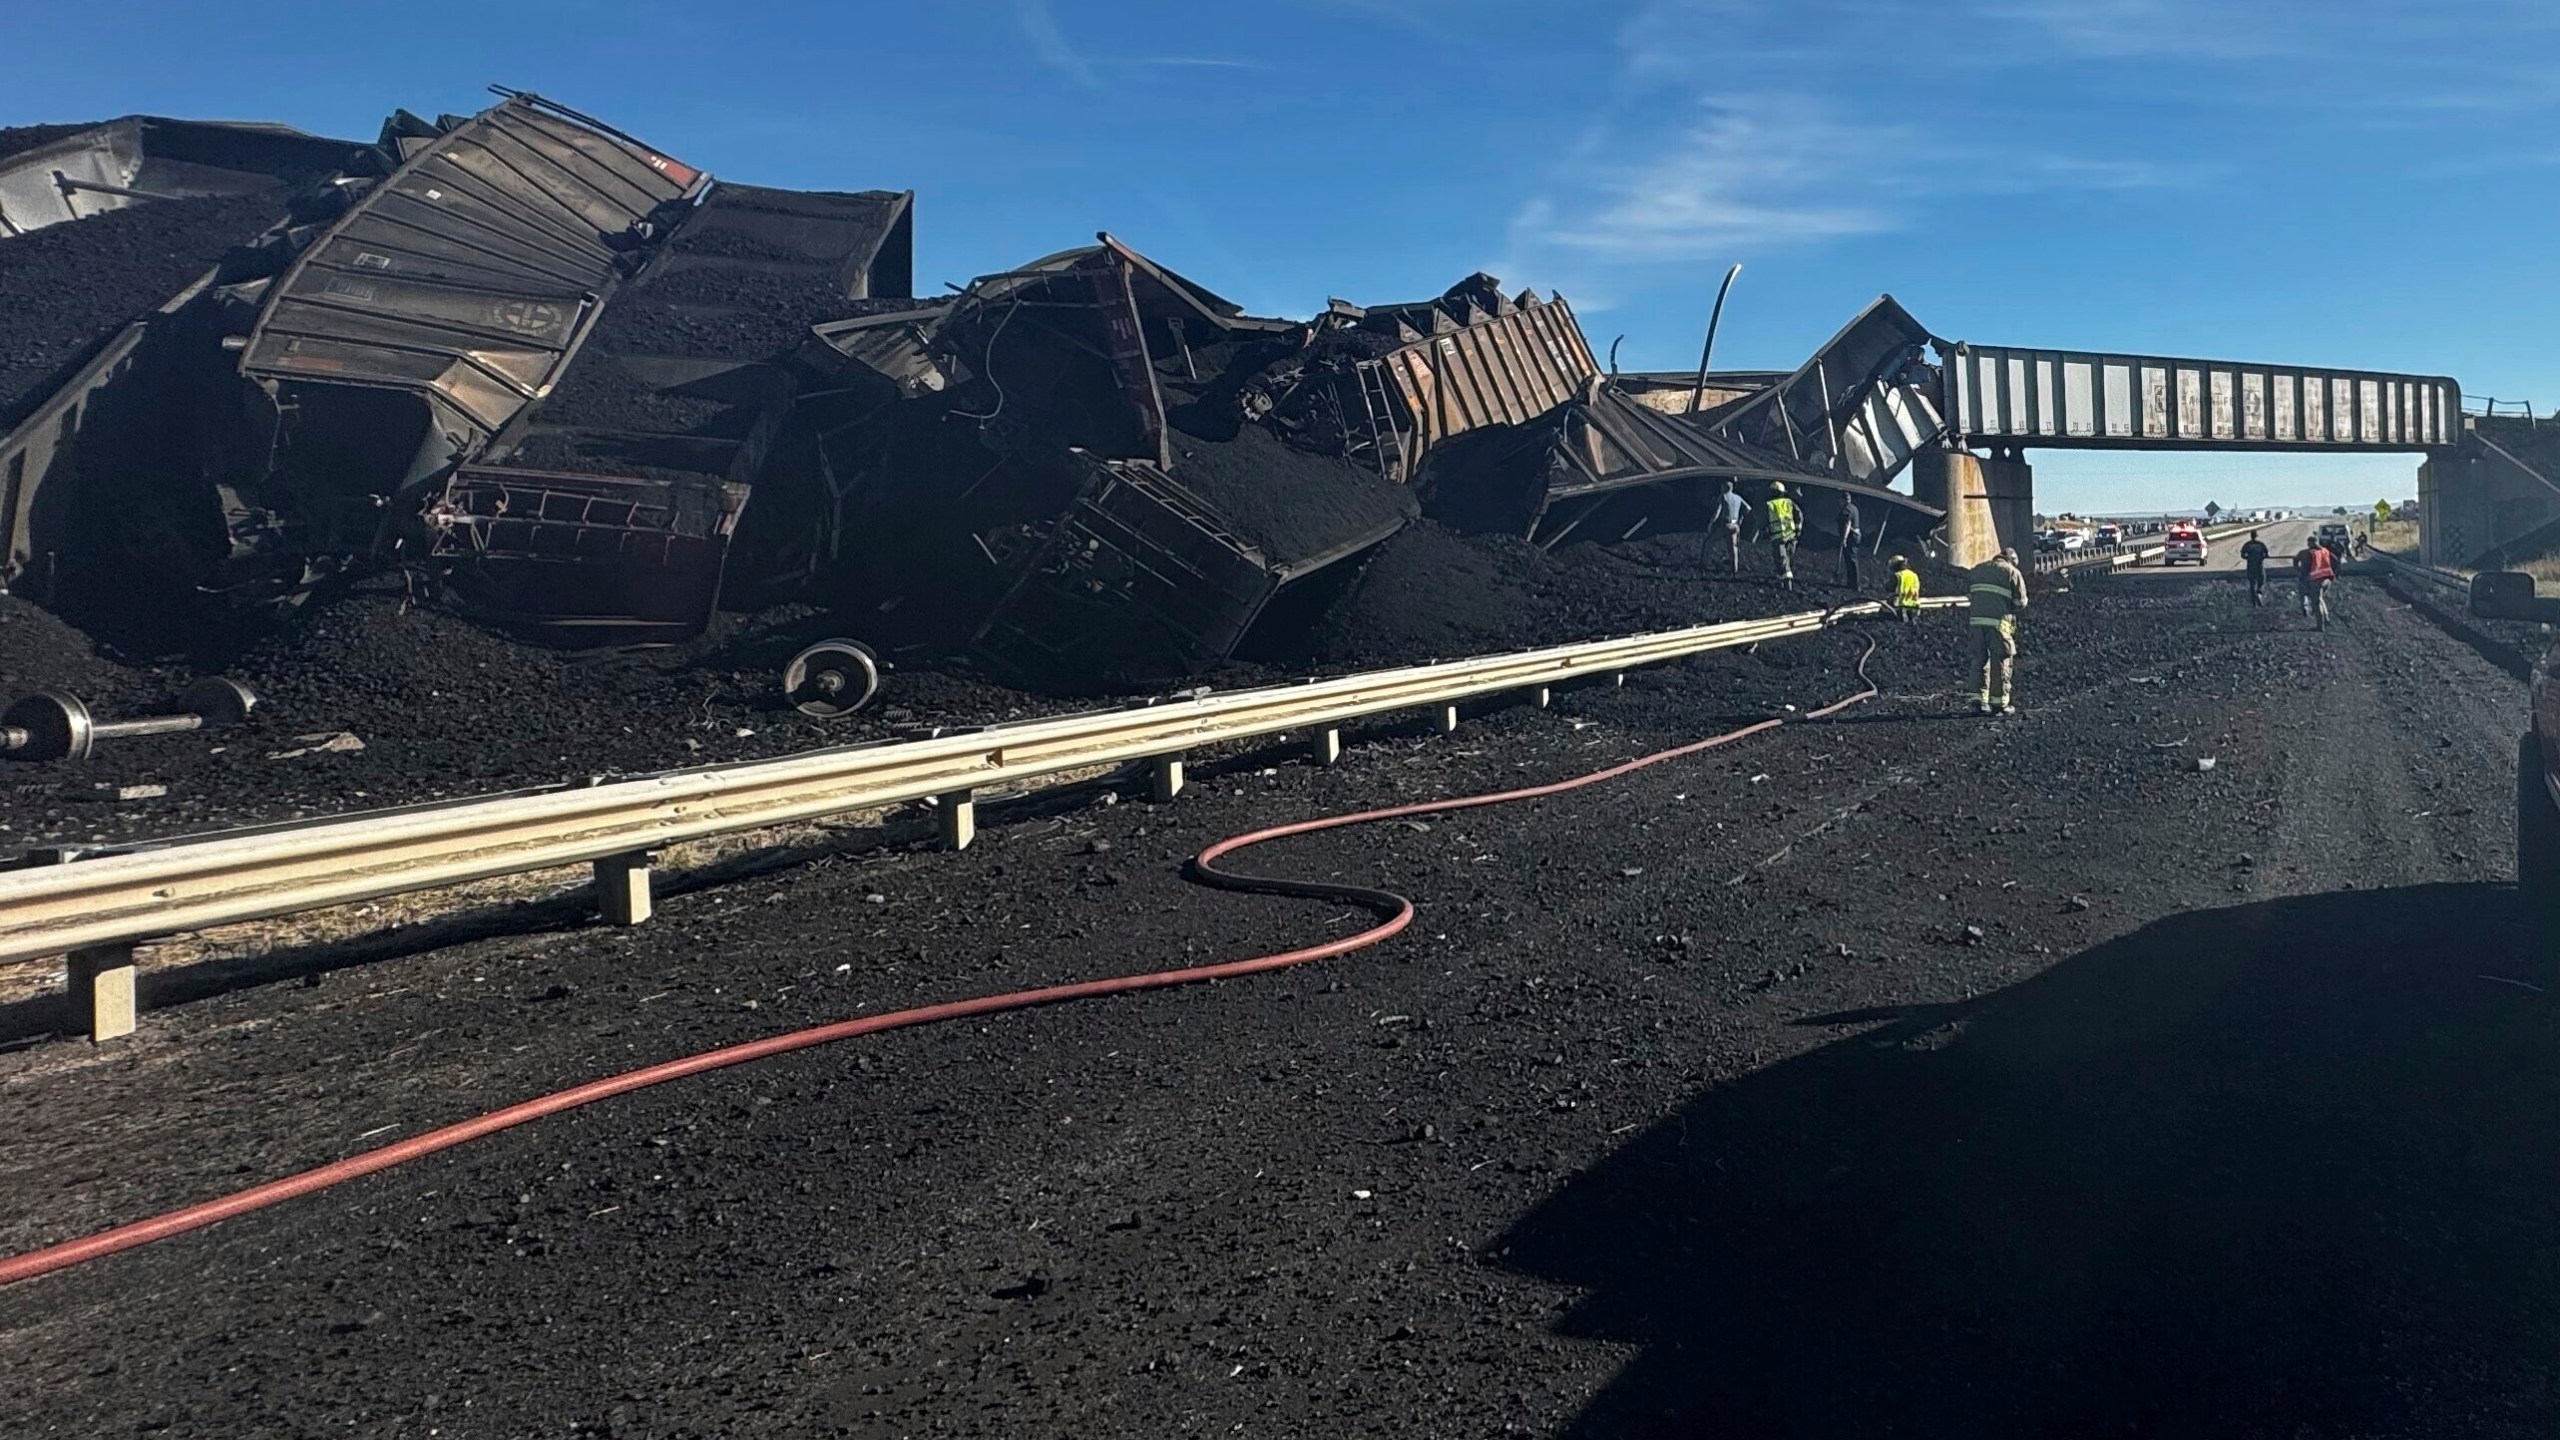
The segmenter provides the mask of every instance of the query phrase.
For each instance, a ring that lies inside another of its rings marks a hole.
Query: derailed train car
[[[1301,603],[1418,513],[1553,544],[1697,523],[1717,482],[1855,487],[1884,496],[1888,528],[1927,528],[1936,514],[1880,488],[1935,418],[1912,372],[1924,333],[1884,300],[1793,376],[1763,378],[1705,414],[1670,413],[1602,371],[1568,305],[1473,275],[1432,300],[1365,307],[1337,301],[1308,321],[1258,317],[1109,236],[926,301],[912,297],[912,193],[785,191],[720,181],[605,124],[530,94],[507,92],[486,112],[431,121],[401,112],[334,169],[240,199],[238,178],[215,176],[195,201],[113,196],[149,220],[154,205],[231,205],[175,271],[131,278],[92,339],[60,347],[55,369],[0,393],[0,580],[75,612],[287,602],[390,567],[474,617],[563,645],[670,641],[702,630],[719,607],[809,600],[889,649],[972,654],[1013,680],[1060,689],[1119,687],[1197,674],[1309,610]],[[0,242],[27,249],[59,231],[136,222],[123,211]],[[307,173],[313,146],[274,144]]]
[[[1310,325],[1254,316],[1106,235],[1097,244],[979,280],[945,305],[819,328],[822,341],[843,360],[843,390],[866,423],[829,429],[828,473],[845,505],[833,595],[844,609],[874,617],[880,632],[919,644],[968,647],[1008,673],[1054,685],[1122,684],[1181,676],[1227,657],[1280,592],[1392,535],[1416,509],[1404,490],[1343,456],[1295,445],[1260,421],[1260,386],[1274,370],[1287,370],[1315,341]]]

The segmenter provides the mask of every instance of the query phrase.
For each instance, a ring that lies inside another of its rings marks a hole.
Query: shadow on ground
[[[1577,1436],[2539,1435],[2560,1431],[2560,999],[2482,976],[2551,978],[2530,952],[2508,887],[2447,885],[2274,901],[2179,916],[2075,957],[2028,982],[1961,1005],[1805,1019],[1859,1033],[1712,1092],[1564,1188],[1506,1236],[1509,1266],[1586,1290],[1563,1330],[1643,1348],[1566,1433]]]

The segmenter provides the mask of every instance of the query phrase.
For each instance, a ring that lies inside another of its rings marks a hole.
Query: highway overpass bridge
[[[2464,565],[2487,553],[2560,537],[2560,424],[2506,416],[2465,414],[2461,386],[2452,377],[2172,356],[1983,345],[1937,338],[1887,295],[1872,304],[1793,374],[1699,417],[1708,429],[1882,487],[1909,465],[1914,499],[1944,512],[1947,549],[1967,564],[2008,544],[2029,548],[2034,510],[2030,449],[2327,454],[2402,452],[2418,456],[2426,556],[2431,563]]]

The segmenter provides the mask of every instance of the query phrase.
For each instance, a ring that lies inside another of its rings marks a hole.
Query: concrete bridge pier
[[[1964,449],[1932,448],[1915,455],[1912,474],[1915,499],[1945,511],[1946,560],[1966,568],[1998,553],[2004,547],[2015,547],[2023,561],[2034,551],[2032,468],[2016,450],[1985,457]]]
[[[2462,446],[2431,449],[2419,472],[2422,562],[2446,568],[2488,568],[2547,552],[2560,545],[2560,477],[2560,465],[2554,465],[2553,424],[2506,416],[2470,417]]]

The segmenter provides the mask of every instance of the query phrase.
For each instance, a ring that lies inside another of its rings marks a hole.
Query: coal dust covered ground
[[[2549,1436],[2560,1416],[2560,1064],[2547,959],[2527,950],[2509,874],[2509,774],[2522,687],[2378,588],[2349,581],[2327,633],[2244,603],[2233,581],[2189,578],[2039,594],[2014,719],[1964,714],[1955,618],[1719,655],[1471,717],[1454,736],[1372,729],[1327,769],[1278,750],[1203,769],[1169,805],[1098,789],[988,820],[977,849],[862,848],[666,901],[647,927],[528,931],[159,1010],[119,1045],[30,1040],[0,1058],[11,1129],[0,1246],[11,1252],[247,1185],[602,1073],[825,1021],[1024,986],[1245,956],[1344,933],[1365,919],[1333,904],[1209,893],[1181,879],[1181,860],[1222,835],[1305,816],[1553,779],[1851,693],[1869,632],[1876,701],[1568,796],[1285,841],[1249,864],[1399,889],[1419,906],[1413,930],[1374,949],[1281,974],[897,1033],[799,1053],[626,1097],[0,1294],[0,1430],[15,1435],[1284,1436],[1982,1435]]]
[[[151,713],[195,675],[225,674],[249,683],[263,701],[251,724],[238,730],[102,742],[87,763],[0,763],[0,855],[35,845],[115,842],[691,765],[761,758],[912,733],[917,726],[990,723],[1084,709],[1113,700],[1024,693],[945,657],[900,660],[871,708],[841,721],[810,720],[781,702],[777,677],[796,649],[823,636],[860,635],[859,619],[796,607],[720,616],[712,633],[681,647],[581,654],[524,645],[412,598],[393,575],[265,625],[212,634],[191,654],[138,658],[101,653],[87,636],[37,606],[0,594],[0,705],[37,688],[66,689],[103,717]],[[1233,665],[1198,682],[1226,689],[1369,665],[1409,663],[1821,607],[1850,597],[1834,586],[1785,591],[1760,567],[1739,577],[1699,573],[1693,536],[1546,552],[1506,536],[1461,537],[1421,521],[1377,551],[1315,575],[1275,618],[1254,663]]]

